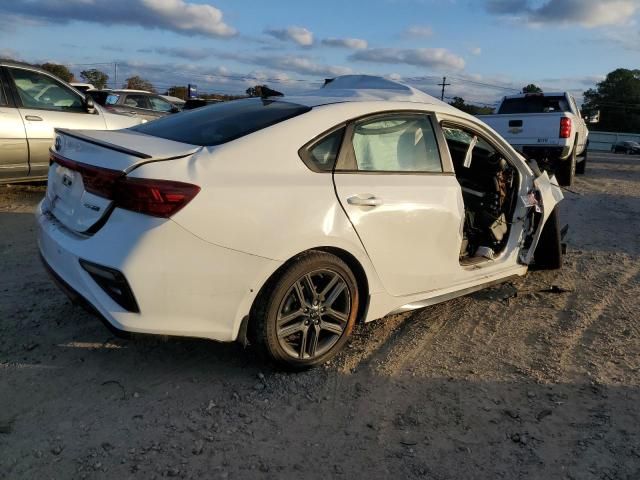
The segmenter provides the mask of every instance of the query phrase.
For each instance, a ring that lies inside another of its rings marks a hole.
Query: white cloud
[[[534,25],[557,24],[575,24],[590,28],[608,25],[619,25],[628,23],[630,19],[640,8],[640,2],[636,0],[547,0],[535,2],[531,0],[487,0],[486,7],[489,13],[510,17]]]
[[[477,56],[481,55],[482,53],[482,48],[480,47],[471,47],[470,50],[471,54]]]
[[[81,21],[109,25],[119,24],[141,26],[145,28],[163,29],[186,35],[201,35],[209,37],[231,37],[237,33],[235,29],[224,22],[222,11],[212,5],[188,2],[183,0],[112,0],[108,1],[84,0],[43,0],[36,2],[29,0],[0,1],[0,16],[10,15],[19,17],[24,22],[40,21],[45,23],[64,24],[73,21]]]
[[[168,28],[181,32],[196,32],[204,35],[222,37],[233,36],[237,31],[223,22],[223,15],[220,10],[210,5],[189,3],[182,0],[141,0],[141,4],[144,5],[155,18],[159,25],[164,25]]]
[[[357,50],[365,49],[368,47],[368,43],[366,40],[355,38],[327,38],[322,40],[322,44],[328,46],[332,47],[345,48]]]
[[[297,26],[292,26],[282,29],[266,29],[265,33],[283,41],[291,41],[301,46],[309,46],[313,45],[314,39],[313,33],[306,28]]]
[[[432,28],[428,26],[414,25],[407,28],[404,33],[406,36],[414,38],[422,38],[431,37],[434,33]]]
[[[356,52],[349,57],[350,60],[375,63],[396,64],[404,64],[435,69],[445,69],[460,70],[464,68],[465,64],[464,59],[443,48],[427,48],[409,49],[387,48],[374,48]]]
[[[317,63],[306,57],[287,55],[282,56],[275,56],[253,57],[253,63],[271,68],[293,72],[304,75],[325,76],[338,76],[352,73],[351,69],[346,67],[326,65]]]

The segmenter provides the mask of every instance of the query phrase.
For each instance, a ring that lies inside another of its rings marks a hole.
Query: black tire
[[[543,230],[534,254],[534,268],[544,270],[553,270],[562,268],[563,260],[560,221],[558,209],[556,206],[544,226]]]
[[[570,187],[573,183],[576,171],[576,164],[577,160],[576,153],[576,145],[574,144],[571,155],[568,159],[564,160],[558,160],[559,164],[556,169],[556,177],[560,186]]]
[[[587,165],[588,155],[588,154],[586,147],[583,155],[582,159],[583,160],[576,164],[575,173],[581,175],[585,174]]]
[[[251,312],[249,325],[250,339],[261,353],[282,367],[294,370],[302,370],[325,363],[340,351],[349,338],[358,315],[359,297],[357,280],[347,264],[335,255],[319,251],[310,251],[295,258],[272,277],[258,295]]]

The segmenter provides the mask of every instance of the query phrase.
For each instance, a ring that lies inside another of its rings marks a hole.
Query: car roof
[[[143,90],[133,89],[112,89],[111,91],[115,93],[142,93],[152,95],[157,95],[152,92],[147,91]]]
[[[51,73],[36,65],[31,64],[24,62],[17,61],[11,60],[4,60],[0,59],[0,66],[11,67],[15,67],[26,68],[44,73],[51,74]]]
[[[312,107],[335,103],[354,102],[377,101],[405,102],[445,106],[449,107],[449,105],[421,91],[402,83],[377,76],[363,75],[344,75],[331,80],[319,89],[284,97],[286,101]]]

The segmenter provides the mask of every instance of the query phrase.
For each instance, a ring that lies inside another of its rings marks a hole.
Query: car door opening
[[[479,265],[496,259],[505,250],[511,230],[511,221],[516,204],[518,188],[518,172],[494,147],[481,137],[472,132],[454,126],[444,126],[443,130],[454,166],[456,177],[461,187],[465,213],[462,242],[460,252],[460,265]]]

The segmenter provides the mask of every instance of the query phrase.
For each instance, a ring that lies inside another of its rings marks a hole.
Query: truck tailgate
[[[490,126],[495,130],[512,145],[551,145],[549,146],[560,145],[565,139],[559,139],[560,118],[569,117],[567,113],[559,113],[508,114],[480,116],[479,118]]]

